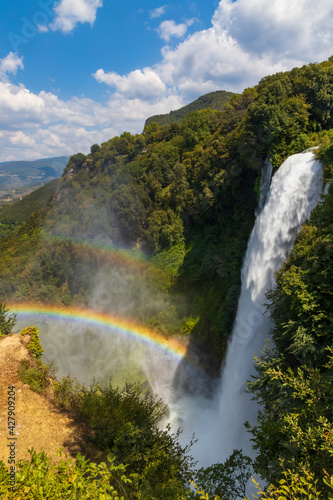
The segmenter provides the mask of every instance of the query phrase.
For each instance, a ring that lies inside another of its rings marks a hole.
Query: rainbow
[[[29,318],[35,316],[40,316],[48,318],[65,319],[78,322],[82,322],[86,325],[96,326],[114,330],[115,329],[122,335],[143,342],[149,346],[157,348],[179,360],[183,360],[187,352],[187,347],[184,343],[173,337],[167,337],[148,328],[139,325],[132,321],[112,315],[87,309],[72,307],[64,307],[53,305],[34,303],[7,303],[6,305],[10,311],[19,315],[24,318]]]
[[[111,263],[116,266],[132,268],[142,271],[157,267],[142,253],[137,251],[122,249],[102,243],[91,242],[81,239],[68,236],[63,237],[44,234],[43,237],[43,241],[50,244],[60,244],[62,243],[72,245],[72,247],[86,255],[89,258],[100,258]]]

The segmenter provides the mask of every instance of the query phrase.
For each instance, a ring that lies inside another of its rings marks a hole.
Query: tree
[[[11,333],[13,328],[16,323],[16,319],[17,315],[15,314],[8,315],[9,310],[5,308],[7,304],[0,302],[0,337],[2,337]]]
[[[93,144],[90,149],[91,154],[93,154],[97,152],[100,152],[101,149],[99,145],[97,144]]]
[[[257,451],[255,468],[265,480],[277,485],[282,476],[282,470],[279,464],[281,459],[292,472],[299,473],[305,468],[317,480],[323,480],[323,469],[332,476],[333,472],[332,433],[333,360],[332,335],[332,283],[333,275],[332,242],[332,218],[333,212],[332,187],[297,237],[294,246],[280,270],[276,274],[276,287],[267,294],[271,301],[269,310],[275,325],[272,332],[275,350],[265,349],[262,358],[256,360],[258,374],[248,386],[261,406],[256,424],[252,429],[254,447]]]
[[[243,455],[240,450],[234,450],[228,459],[223,463],[216,463],[209,467],[199,469],[196,474],[195,481],[208,495],[215,496],[232,500],[239,498],[243,499],[246,495],[246,487],[253,472],[252,461],[249,457]]]
[[[56,383],[55,401],[68,409],[72,410],[86,425],[91,437],[91,444],[98,453],[106,454],[111,453],[115,458],[115,464],[126,464],[126,470],[133,481],[127,492],[129,499],[156,500],[185,500],[189,491],[189,481],[192,477],[193,460],[189,453],[192,442],[186,446],[182,446],[179,442],[180,430],[171,435],[169,426],[163,430],[159,427],[167,408],[162,401],[154,397],[148,392],[143,393],[138,384],[126,384],[123,390],[112,386],[111,381],[108,385],[95,383],[88,389],[73,381],[69,376]]]

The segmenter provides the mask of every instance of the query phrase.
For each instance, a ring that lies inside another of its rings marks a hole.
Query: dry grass
[[[8,457],[8,439],[9,435],[7,423],[8,409],[8,386],[15,385],[16,399],[15,419],[16,426],[15,430],[16,444],[16,460],[29,458],[28,449],[33,448],[37,451],[43,450],[57,460],[57,452],[61,447],[68,456],[75,457],[78,452],[84,453],[86,449],[83,438],[85,429],[78,423],[65,411],[58,408],[46,397],[33,391],[18,378],[17,371],[22,360],[33,364],[34,361],[26,346],[31,338],[18,335],[10,335],[0,339],[0,459],[7,463]]]

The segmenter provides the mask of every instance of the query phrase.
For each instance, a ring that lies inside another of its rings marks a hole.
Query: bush
[[[180,430],[175,434],[170,434],[170,427],[160,431],[159,424],[164,415],[166,408],[162,401],[158,400],[148,393],[143,393],[138,384],[126,384],[122,390],[113,387],[111,383],[104,385],[94,383],[90,388],[80,385],[69,377],[65,377],[61,382],[56,383],[55,396],[55,401],[64,407],[72,410],[87,426],[91,433],[93,447],[104,454],[112,453],[116,458],[116,464],[124,463],[128,464],[128,472],[132,474],[133,482],[131,489],[130,498],[139,498],[153,500],[164,500],[185,499],[188,492],[189,480],[192,476],[192,457],[187,454],[191,445],[183,447],[179,444]]]
[[[117,492],[124,489],[124,484],[132,482],[124,474],[126,469],[124,465],[115,465],[112,459],[108,457],[109,465],[103,462],[98,465],[87,460],[78,453],[76,460],[70,459],[62,459],[57,463],[53,463],[50,458],[43,452],[36,453],[33,449],[28,451],[31,456],[30,460],[20,460],[18,463],[15,478],[16,483],[14,489],[11,483],[11,477],[3,462],[0,461],[0,495],[3,500],[15,499],[20,500],[71,500],[121,500],[125,499]],[[61,451],[57,454],[61,457]]]
[[[39,332],[37,328],[33,326],[32,327],[28,327],[22,330],[21,334],[22,336],[29,335],[32,337],[27,347],[29,351],[33,354],[34,358],[37,360],[41,357],[44,350],[41,345],[39,338]]]
[[[18,375],[21,381],[29,386],[34,392],[41,393],[48,387],[50,383],[50,379],[54,378],[55,376],[53,368],[48,366],[41,362],[33,366],[24,360],[20,365],[18,369]]]
[[[0,302],[0,338],[11,333],[14,326],[15,326],[16,322],[16,314],[13,314],[9,316],[8,315],[9,310],[5,308],[7,304]]]

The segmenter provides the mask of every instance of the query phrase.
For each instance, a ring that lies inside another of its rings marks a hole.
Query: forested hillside
[[[126,132],[100,145],[94,144],[88,156],[78,153],[70,158],[53,198],[28,216],[20,226],[1,240],[0,288],[2,300],[35,301],[57,304],[95,305],[100,309],[123,314],[168,335],[190,336],[190,346],[200,351],[206,371],[213,376],[218,373],[234,320],[240,286],[240,271],[258,200],[262,165],[270,157],[276,170],[289,155],[314,147],[324,164],[325,183],[331,182],[333,173],[333,63],[331,59],[320,64],[313,64],[264,78],[257,86],[232,96],[222,111],[205,109],[187,114],[180,123],[160,125],[153,122],[145,128],[142,134],[132,135]],[[323,492],[312,498],[331,498],[332,452],[332,268],[332,183],[326,196],[301,231],[292,250],[277,276],[277,287],[267,295],[271,300],[270,312],[275,324],[273,332],[274,345],[258,362],[258,376],[250,385],[250,389],[262,406],[258,422],[254,429],[254,444],[259,454],[253,467],[268,481],[275,484],[268,498],[309,498],[309,487]],[[287,488],[303,480],[304,488],[295,496],[282,496],[279,480],[287,477]],[[220,490],[214,487],[208,492],[213,495]],[[112,300],[100,299],[112,295]]]
[[[167,124],[171,124],[176,122],[180,123],[186,114],[204,109],[209,109],[213,110],[222,111],[226,103],[230,99],[233,94],[232,92],[222,91],[215,91],[201,96],[193,102],[177,110],[171,111],[170,113],[162,115],[156,115],[149,117],[146,121],[145,126],[149,126],[150,124],[154,122],[161,126]]]
[[[232,96],[222,112],[207,110],[189,113],[182,122],[160,127],[152,122],[140,135],[123,134],[100,145],[93,145],[89,155],[75,154],[69,161],[52,204],[34,213],[17,231],[2,241],[1,258],[6,265],[2,267],[0,279],[4,298],[18,300],[40,300],[59,303],[85,303],[93,285],[91,279],[102,265],[101,255],[87,244],[109,248],[109,264],[125,274],[130,288],[133,280],[159,294],[165,310],[142,308],[140,285],[128,314],[166,333],[188,334],[215,359],[213,371],[218,369],[233,322],[240,285],[240,270],[258,199],[261,167],[269,155],[276,169],[288,155],[331,140],[328,131],[332,126],[332,94],[333,62],[323,62],[264,78],[257,87]],[[149,261],[150,272],[128,277],[126,251],[135,259]],[[122,263],[119,254],[115,257],[115,249],[126,249]]]
[[[30,215],[45,207],[51,200],[59,185],[59,179],[54,179],[54,180],[41,187],[19,200],[11,204],[7,204],[0,209],[0,237],[2,238],[8,235],[19,226],[21,226]]]

